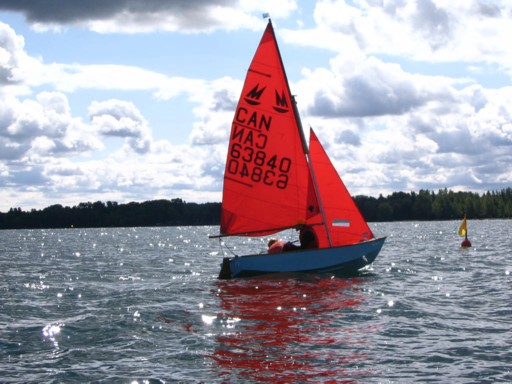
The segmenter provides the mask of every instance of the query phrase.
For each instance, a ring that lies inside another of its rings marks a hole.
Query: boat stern
[[[229,258],[223,258],[222,264],[221,265],[221,269],[219,274],[218,279],[228,279],[232,278],[232,276],[230,264],[231,259]]]

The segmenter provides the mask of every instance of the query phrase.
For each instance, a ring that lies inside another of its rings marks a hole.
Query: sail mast
[[[281,63],[281,67],[283,68],[283,73],[287,87],[288,94],[292,103],[293,111],[295,119],[297,123],[297,127],[302,144],[304,154],[306,158],[308,166],[310,172],[320,211],[326,230],[329,246],[332,246],[332,241],[324,208],[322,202],[314,170],[311,161],[309,154],[309,150],[308,145],[306,140],[295,97],[291,93],[287,76],[281,55],[280,50],[277,44],[277,40],[274,31],[270,17],[268,22],[271,27],[273,37],[276,42],[278,56]]]
[[[294,114],[297,122],[298,130],[299,130],[303,146],[304,152],[306,158],[314,188],[323,222],[325,226],[328,241],[330,248],[332,245],[332,241],[325,212],[316,177],[311,161],[309,149],[305,139],[305,137],[299,113],[298,112],[297,104],[294,97],[292,95],[292,99]]]

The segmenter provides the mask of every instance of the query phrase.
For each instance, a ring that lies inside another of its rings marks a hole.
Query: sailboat
[[[209,237],[240,236],[267,236],[291,228],[300,229],[309,228],[317,238],[315,249],[299,249],[293,251],[224,257],[219,278],[223,279],[271,273],[352,273],[372,263],[382,248],[386,237],[375,238],[334,167],[314,131],[310,128],[308,145],[294,97],[291,92],[270,18],[247,73],[240,98],[233,119],[224,174],[220,234]]]
[[[468,239],[467,226],[467,222],[466,213],[459,227],[459,228],[458,232],[459,236],[466,238],[461,242],[461,247],[463,248],[467,248],[472,246],[471,242]]]

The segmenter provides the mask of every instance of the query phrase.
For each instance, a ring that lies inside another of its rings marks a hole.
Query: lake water
[[[207,235],[217,233],[217,227],[178,227],[0,231],[0,383],[71,383],[76,382],[139,383],[190,382],[194,383],[278,382],[409,383],[413,382],[474,383],[512,382],[512,220],[468,221],[471,249],[461,249],[457,231],[459,222],[407,222],[370,224],[376,235],[388,235],[386,244],[371,268],[352,278],[312,275],[272,276],[226,281],[216,280],[222,256],[218,240],[208,239]],[[228,238],[226,245],[236,253],[265,250],[264,240],[246,239],[242,244]]]

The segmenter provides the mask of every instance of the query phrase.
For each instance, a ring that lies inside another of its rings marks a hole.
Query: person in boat
[[[271,238],[268,242],[268,249],[267,251],[269,254],[273,254],[277,253],[282,252],[284,247],[286,244],[285,242],[275,238]]]
[[[313,249],[318,248],[318,239],[315,232],[313,231],[312,227],[308,226],[304,226],[300,229],[299,240],[300,238],[301,249]]]
[[[302,225],[298,228],[300,232],[299,235],[300,246],[296,245],[292,242],[285,243],[282,250],[285,251],[290,251],[302,249],[302,250],[309,249],[313,249],[318,248],[318,239],[315,233],[312,228],[313,227],[307,226]]]

